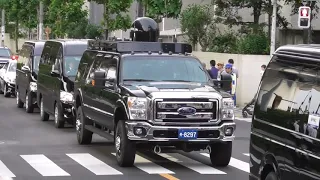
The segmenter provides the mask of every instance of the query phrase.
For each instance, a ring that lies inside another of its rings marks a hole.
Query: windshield
[[[81,59],[81,56],[65,56],[64,59],[64,75],[68,77],[75,77],[78,69],[79,63]]]
[[[17,63],[10,63],[9,65],[8,72],[15,72],[17,67]]]
[[[33,67],[33,71],[36,73],[38,73],[39,69],[39,65],[40,59],[42,57],[38,56],[34,56]]]
[[[0,57],[11,57],[11,53],[9,49],[0,49]]]
[[[123,59],[122,69],[122,80],[125,81],[135,80],[165,81],[177,81],[196,82],[203,83],[208,82],[209,78],[200,62],[194,58],[190,57],[178,57],[170,56],[172,57],[164,56],[131,56]]]

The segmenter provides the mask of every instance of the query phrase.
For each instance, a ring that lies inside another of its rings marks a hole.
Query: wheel
[[[10,92],[7,92],[7,86],[5,82],[3,89],[4,97],[10,97]]]
[[[248,112],[247,111],[243,111],[242,114],[243,118],[247,118],[248,116]]]
[[[65,123],[63,114],[61,109],[58,103],[55,103],[54,112],[54,119],[55,127],[58,128],[63,128]]]
[[[224,142],[226,143],[222,143],[212,144],[211,146],[210,159],[213,166],[220,166],[224,167],[228,165],[230,161],[232,152],[232,142]]]
[[[269,172],[265,179],[266,180],[278,180],[278,179],[275,173],[274,172],[270,172],[270,174]]]
[[[90,121],[86,118],[82,110],[82,106],[78,107],[76,117],[76,125],[77,139],[79,144],[90,144],[92,141],[92,137],[93,133],[84,128],[85,125],[90,125]]]
[[[40,103],[40,113],[41,121],[48,121],[49,119],[49,114],[44,111],[43,100],[43,98],[41,98]]]
[[[26,95],[25,104],[25,108],[27,113],[33,113],[34,107],[32,101],[32,97],[31,93],[27,92]]]
[[[133,166],[135,159],[136,150],[136,146],[134,142],[133,142],[128,139],[125,126],[125,122],[120,120],[117,124],[115,136],[115,142],[116,158],[119,166],[124,167],[128,167]]]
[[[18,108],[23,108],[24,104],[20,99],[18,89],[16,92],[16,103]]]

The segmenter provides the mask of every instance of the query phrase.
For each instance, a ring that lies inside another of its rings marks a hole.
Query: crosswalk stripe
[[[184,156],[177,153],[170,153],[170,156],[169,154],[161,153],[160,156],[164,158],[179,164],[195,171],[201,174],[227,174],[224,172],[219,170],[204,164],[187,157]]]
[[[242,153],[246,156],[250,156],[250,154],[248,153]]]
[[[11,177],[9,178],[13,177],[16,177],[9,169],[0,159],[0,180],[2,176],[3,177]]]
[[[249,163],[247,163],[237,159],[231,157],[229,164],[229,166],[231,166],[238,169],[246,172],[249,173],[250,169]],[[201,155],[208,157],[209,157],[211,156],[207,153],[201,153]]]
[[[100,160],[96,158],[90,154],[86,153],[78,153],[74,154],[65,154],[75,161],[90,171],[97,175],[121,175],[123,174],[119,171],[113,168]]]
[[[135,166],[141,170],[148,173],[149,174],[175,174],[175,173],[167,169],[152,162],[138,155],[135,156],[135,161],[134,166]],[[113,154],[115,156],[117,155],[114,153],[110,153]]]
[[[44,155],[40,154],[38,155],[19,155],[29,164],[37,171],[43,176],[70,176],[70,174],[65,171]]]

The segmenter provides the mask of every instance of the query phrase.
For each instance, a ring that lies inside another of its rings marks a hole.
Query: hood
[[[5,77],[14,78],[15,80],[16,76],[16,72],[6,72],[5,75]]]
[[[212,85],[205,83],[201,83],[179,82],[147,82],[149,83],[144,82],[141,82],[137,83],[127,84],[123,85],[123,89],[128,92],[126,92],[126,93],[132,96],[142,97],[151,96],[151,94],[154,96],[161,93],[162,94],[164,94],[160,92],[171,92],[165,94],[171,94],[175,96],[179,95],[183,92],[190,92],[188,93],[184,93],[182,94],[197,95],[197,96],[202,95],[207,96],[213,94],[219,94],[223,97],[229,97],[231,96],[227,93],[217,88]]]
[[[9,57],[0,57],[0,63],[6,63],[12,59]]]

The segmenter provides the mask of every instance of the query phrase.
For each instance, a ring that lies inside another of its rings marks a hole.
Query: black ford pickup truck
[[[117,162],[121,166],[132,166],[135,159],[136,149],[147,148],[152,150],[156,153],[160,153],[163,147],[171,147],[189,152],[205,149],[209,151],[212,164],[218,166],[228,166],[231,157],[232,147],[236,125],[234,121],[234,105],[231,96],[220,88],[228,89],[231,85],[231,81],[220,83],[221,87],[217,87],[198,59],[188,54],[191,50],[191,45],[183,43],[169,43],[155,42],[158,30],[156,24],[150,18],[142,18],[135,21],[135,23],[150,23],[146,31],[147,37],[142,37],[143,29],[135,34],[131,41],[89,41],[89,49],[85,51],[80,61],[78,72],[75,81],[74,98],[77,111],[76,122],[78,144],[89,144],[92,140],[92,134],[95,133],[106,138],[113,138],[115,146]],[[221,79],[230,79],[228,74]]]

